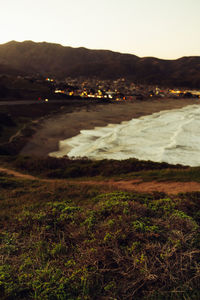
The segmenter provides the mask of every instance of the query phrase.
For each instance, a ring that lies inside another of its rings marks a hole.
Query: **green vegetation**
[[[144,181],[151,181],[153,180],[161,182],[162,181],[175,181],[188,182],[192,181],[196,182],[200,182],[200,167],[181,167],[176,165],[172,166],[170,165],[166,168],[162,168],[154,170],[141,171],[137,172],[133,172],[128,174],[123,177],[125,179],[136,178],[140,177]]]
[[[15,157],[12,157],[12,166],[18,170],[46,178],[57,178],[61,179],[68,178],[72,178],[76,179],[85,177],[96,180],[104,178],[104,179],[112,177],[116,180],[124,179],[140,179],[144,181],[150,181],[154,180],[159,181],[180,181],[184,182],[191,181],[200,182],[200,167],[187,167],[179,165],[170,165],[166,163],[157,163],[149,161],[140,161],[136,159],[131,159],[119,161],[115,160],[110,160],[92,161],[88,159],[81,159],[71,160],[67,158],[56,158],[50,157],[44,158],[24,156],[19,156]],[[2,157],[1,159],[10,161],[10,158]]]
[[[32,181],[17,179],[0,174],[1,189],[0,200],[0,253],[1,257],[0,274],[0,298],[4,300],[13,299],[137,299],[200,299],[198,288],[200,281],[199,264],[200,251],[199,247],[200,241],[199,229],[200,221],[199,204],[200,192],[180,194],[172,198],[163,193],[142,194],[116,191],[105,187],[89,186],[56,181],[52,182]]]

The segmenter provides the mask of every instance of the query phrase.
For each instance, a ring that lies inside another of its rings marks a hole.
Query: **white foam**
[[[69,157],[87,157],[94,160],[107,159],[114,159],[121,160],[131,158],[135,158],[143,160],[150,160],[158,162],[167,162],[173,164],[178,164],[194,166],[200,166],[200,105],[191,105],[180,109],[164,111],[143,117],[119,124],[110,124],[105,127],[97,127],[92,130],[81,130],[80,134],[71,138],[59,142],[59,151],[48,154],[55,157],[62,157],[66,155]]]

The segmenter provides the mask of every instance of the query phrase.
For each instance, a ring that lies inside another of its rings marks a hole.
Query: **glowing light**
[[[171,93],[177,94],[184,93],[178,90],[170,90]]]
[[[86,91],[83,91],[80,96],[83,97],[87,97],[88,95]]]
[[[53,82],[55,80],[48,78],[44,79],[47,81]]]
[[[55,90],[54,93],[66,93],[62,90]]]

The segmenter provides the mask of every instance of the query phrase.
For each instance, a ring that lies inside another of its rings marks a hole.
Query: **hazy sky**
[[[162,58],[178,58],[183,56],[200,55],[200,0],[54,0],[0,0],[0,44],[13,40],[19,41],[32,40],[37,42],[42,41],[57,43],[67,46],[77,47],[81,46],[92,49],[107,49],[124,53],[131,53],[141,57],[146,56],[152,56]]]

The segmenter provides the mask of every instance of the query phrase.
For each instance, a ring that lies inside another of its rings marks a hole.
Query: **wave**
[[[92,160],[111,159],[123,160],[130,158],[136,158],[142,160],[149,160],[157,162],[166,162],[172,164],[178,164],[194,166],[200,166],[200,105],[191,105],[180,109],[161,111],[161,112],[117,124],[110,124],[105,127],[96,127],[91,130],[81,130],[79,135],[59,142],[59,151],[50,153],[49,156],[62,157],[66,155],[69,157],[87,157]]]

